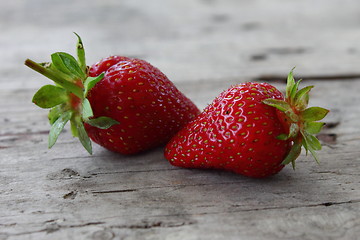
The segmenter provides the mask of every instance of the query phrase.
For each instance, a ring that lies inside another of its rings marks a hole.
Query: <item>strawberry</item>
[[[208,168],[229,170],[249,177],[260,178],[276,174],[287,164],[291,162],[295,169],[295,160],[300,154],[302,147],[311,153],[318,162],[316,151],[321,149],[321,144],[314,135],[319,133],[324,123],[317,121],[324,118],[329,111],[319,107],[308,107],[309,93],[313,86],[308,86],[298,91],[299,81],[295,82],[292,71],[288,74],[288,81],[286,89],[286,97],[278,90],[270,84],[250,82],[236,85],[223,92],[196,118],[189,123],[177,134],[170,140],[165,149],[165,157],[172,165],[187,168]]]
[[[174,85],[160,70],[143,60],[120,56],[112,56],[104,59],[90,67],[86,67],[85,54],[81,38],[78,35],[77,54],[77,60],[72,56],[66,53],[60,52],[51,55],[52,62],[40,64],[28,59],[24,62],[27,66],[53,80],[56,85],[47,85],[39,89],[33,98],[33,102],[41,108],[51,108],[49,115],[51,127],[49,138],[49,149],[53,146],[66,123],[70,121],[73,135],[78,138],[88,152],[92,154],[91,139],[98,144],[110,150],[125,154],[135,154],[164,144],[186,124],[199,113],[198,108],[174,86]]]

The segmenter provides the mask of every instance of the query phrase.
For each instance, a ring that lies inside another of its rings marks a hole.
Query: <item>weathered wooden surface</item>
[[[159,0],[153,1],[48,1],[42,0],[26,1],[3,1],[0,10],[0,113],[0,239],[182,239],[360,239],[360,123],[360,94],[360,46],[360,2],[355,0],[283,1],[192,0],[176,1]],[[110,54],[121,54],[144,58],[163,70],[174,83],[202,109],[218,93],[232,84],[248,80],[268,80],[280,88],[285,88],[282,80],[293,66],[297,66],[295,75],[306,79],[304,84],[315,84],[311,104],[324,106],[332,111],[326,119],[328,125],[320,137],[325,145],[320,155],[322,165],[317,165],[310,157],[300,156],[295,173],[289,166],[273,178],[256,180],[225,172],[181,169],[173,167],[163,158],[162,147],[137,156],[124,156],[112,153],[96,146],[92,157],[67,132],[62,134],[56,146],[52,150],[47,149],[48,124],[45,110],[37,109],[31,102],[32,93],[48,81],[22,66],[24,59],[30,57],[40,61],[47,59],[53,51],[73,52],[75,39],[72,30],[82,35],[90,64]]]

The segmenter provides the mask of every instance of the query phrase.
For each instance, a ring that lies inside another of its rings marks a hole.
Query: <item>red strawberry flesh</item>
[[[281,163],[290,150],[291,145],[290,141],[279,140],[275,137],[285,132],[284,126],[279,122],[276,109],[261,102],[265,99],[270,98],[284,100],[283,95],[277,89],[270,85],[265,83],[244,83],[233,87],[225,91],[208,106],[195,120],[190,123],[171,140],[165,151],[165,156],[173,165],[184,167],[225,169],[251,177],[263,177],[272,175],[278,172],[284,167]]]
[[[101,129],[85,124],[86,129],[91,139],[97,143],[111,150],[120,152],[126,154],[130,154],[146,150],[165,143],[188,122],[200,113],[196,106],[175,87],[162,72],[145,61],[139,59],[114,56],[103,60],[89,68],[90,76],[95,77],[105,71],[104,78],[93,87],[89,93],[88,98],[92,106],[95,118],[101,116],[108,116],[120,123],[107,129]]]

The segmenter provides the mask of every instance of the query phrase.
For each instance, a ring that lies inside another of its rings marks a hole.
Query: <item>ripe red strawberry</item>
[[[245,83],[234,86],[223,92],[196,118],[184,127],[167,145],[165,151],[165,156],[172,165],[188,168],[205,168],[224,169],[248,176],[257,178],[266,177],[277,173],[287,164],[291,162],[295,168],[295,159],[299,156],[302,146],[313,155],[317,162],[318,160],[315,151],[322,149],[318,140],[313,134],[319,133],[324,123],[315,122],[324,118],[328,110],[317,107],[306,108],[308,103],[309,92],[313,86],[306,87],[298,91],[299,80],[296,83],[290,71],[286,92],[286,97],[272,85],[265,83]]]
[[[92,66],[89,71],[90,77],[96,77],[105,70],[105,76],[99,83],[92,88],[88,95],[88,98],[93,108],[94,117],[107,116],[112,118],[120,123],[108,129],[100,129],[89,124],[85,124],[86,129],[91,139],[97,143],[111,150],[128,154],[134,153],[158,146],[167,143],[171,137],[177,133],[182,127],[197,115],[200,114],[198,108],[175,87],[162,72],[143,60],[115,56],[107,58]],[[109,67],[109,62],[117,62],[117,63]]]
[[[78,36],[78,60],[66,53],[53,53],[51,63],[39,64],[28,59],[24,64],[48,77],[56,83],[56,85],[47,85],[43,87],[34,95],[33,102],[43,108],[50,108],[49,119],[52,126],[49,135],[49,148],[54,145],[65,124],[70,121],[73,135],[79,138],[84,147],[91,155],[92,151],[90,138],[95,142],[107,149],[125,154],[133,154],[150,149],[165,143],[187,123],[200,113],[198,108],[176,88],[172,82],[159,70],[144,60],[119,56],[111,56],[88,68],[85,63],[85,55],[81,39]]]

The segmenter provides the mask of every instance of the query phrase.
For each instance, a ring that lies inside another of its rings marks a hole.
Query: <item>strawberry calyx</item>
[[[78,39],[77,46],[77,59],[65,52],[56,52],[51,55],[51,62],[43,63],[38,63],[26,58],[25,65],[52,80],[56,84],[52,85],[45,85],[38,90],[33,97],[32,101],[41,108],[50,109],[48,116],[51,127],[49,135],[48,145],[50,149],[56,142],[65,125],[70,121],[71,127],[71,131],[74,137],[78,137],[85,149],[92,155],[92,147],[90,139],[84,127],[84,122],[102,129],[106,129],[119,122],[111,118],[103,116],[95,118],[89,101],[87,97],[88,92],[105,76],[101,74],[97,77],[90,77],[88,73],[88,68],[86,64],[84,47],[80,36],[75,33]]]
[[[302,148],[306,149],[306,154],[311,153],[317,163],[320,163],[316,151],[318,151],[323,147],[315,135],[320,132],[325,123],[320,121],[328,114],[329,110],[319,107],[308,107],[309,97],[309,92],[315,86],[307,86],[299,90],[298,91],[301,80],[295,81],[293,74],[293,68],[288,75],[287,82],[285,99],[281,100],[269,98],[264,100],[263,103],[276,108],[280,120],[286,128],[286,133],[277,136],[278,139],[292,141],[292,147],[288,154],[282,162],[285,165],[291,163],[295,170],[295,161],[301,153]]]

